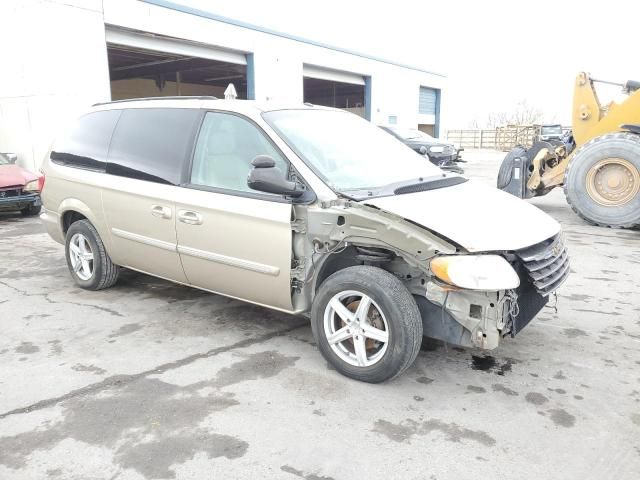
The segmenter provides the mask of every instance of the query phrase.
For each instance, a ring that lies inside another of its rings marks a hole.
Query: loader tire
[[[613,228],[630,228],[640,225],[640,136],[631,133],[619,132],[604,135],[594,138],[579,148],[572,157],[566,169],[564,180],[564,190],[568,203],[577,214],[591,224]]]

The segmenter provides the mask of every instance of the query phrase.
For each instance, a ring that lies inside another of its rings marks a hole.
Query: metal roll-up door
[[[432,88],[424,87],[420,87],[419,98],[419,114],[428,115],[436,115],[437,105],[437,90]]]
[[[365,85],[365,80],[363,76],[355,73],[330,69],[312,65],[304,64],[303,67],[303,76],[305,77],[329,81],[359,85]]]
[[[106,40],[108,44],[122,45],[131,47],[157,51],[230,63],[241,65],[246,65],[247,61],[245,53],[219,48],[204,44],[181,39],[146,33],[133,32],[113,27],[108,27],[106,31]]]

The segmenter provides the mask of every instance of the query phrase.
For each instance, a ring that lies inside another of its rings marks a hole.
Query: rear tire
[[[418,307],[411,294],[399,279],[387,271],[372,266],[352,266],[336,272],[323,282],[314,300],[311,314],[313,334],[322,355],[336,370],[348,377],[361,381],[372,383],[384,382],[401,374],[413,363],[419,351],[423,334],[422,321]],[[344,319],[345,312],[353,312],[354,323],[348,324]],[[345,340],[331,341],[327,337],[335,339],[344,330]],[[371,302],[369,307],[360,309],[367,301]]]
[[[99,290],[111,287],[116,283],[119,275],[119,267],[112,262],[96,229],[88,220],[80,220],[73,223],[69,228],[66,234],[65,245],[65,255],[71,275],[75,283],[83,289],[92,290]]]
[[[615,228],[630,228],[640,224],[640,136],[623,132],[609,134],[594,138],[579,148],[572,157],[565,173],[564,190],[568,203],[579,216],[591,224]],[[614,169],[612,173],[607,172],[607,169]]]
[[[41,206],[39,206],[31,205],[22,209],[21,208],[21,212],[22,216],[34,216],[39,214],[41,210]]]

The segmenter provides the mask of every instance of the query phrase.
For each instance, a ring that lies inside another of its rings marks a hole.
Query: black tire
[[[39,206],[31,205],[22,209],[21,208],[21,212],[22,216],[34,216],[39,214],[41,210],[41,206]]]
[[[80,220],[73,223],[69,228],[66,234],[65,243],[65,257],[72,277],[75,283],[83,289],[92,290],[99,290],[111,287],[116,283],[119,275],[120,268],[112,262],[96,229],[88,220]],[[70,244],[73,234],[80,233],[87,239],[94,257],[92,273],[91,277],[86,280],[79,277],[74,270],[71,260],[70,253]]]
[[[338,371],[348,377],[361,381],[372,383],[380,383],[391,379],[401,374],[413,363],[419,351],[423,334],[422,321],[418,307],[412,295],[399,279],[387,271],[372,266],[352,266],[334,273],[323,282],[314,300],[311,315],[312,331],[319,349],[326,360]],[[335,294],[349,290],[356,290],[369,296],[378,305],[387,321],[389,331],[387,347],[383,356],[371,366],[359,366],[351,365],[336,354],[330,346],[325,333],[324,324],[325,309]]]
[[[587,174],[599,161],[609,158],[620,158],[628,162],[640,173],[640,136],[622,132],[609,134],[594,138],[579,148],[572,157],[565,173],[564,184],[564,193],[569,204],[578,215],[591,224],[614,228],[630,228],[640,224],[640,191],[624,205],[610,206],[602,205],[594,200],[587,191]]]

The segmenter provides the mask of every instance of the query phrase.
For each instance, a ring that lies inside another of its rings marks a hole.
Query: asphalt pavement
[[[640,231],[614,230],[590,226],[573,214],[560,190],[530,201],[563,223],[573,271],[553,306],[546,308],[525,330],[490,353],[426,342],[413,367],[397,380],[381,385],[361,384],[333,372],[315,348],[308,321],[132,272],[125,272],[115,288],[97,292],[83,291],[73,284],[64,259],[64,249],[48,237],[37,219],[8,214],[0,217],[0,479],[248,479],[259,478],[323,480],[362,479],[550,479],[637,480],[640,476]],[[468,176],[492,186],[502,154],[488,151],[466,152]]]

